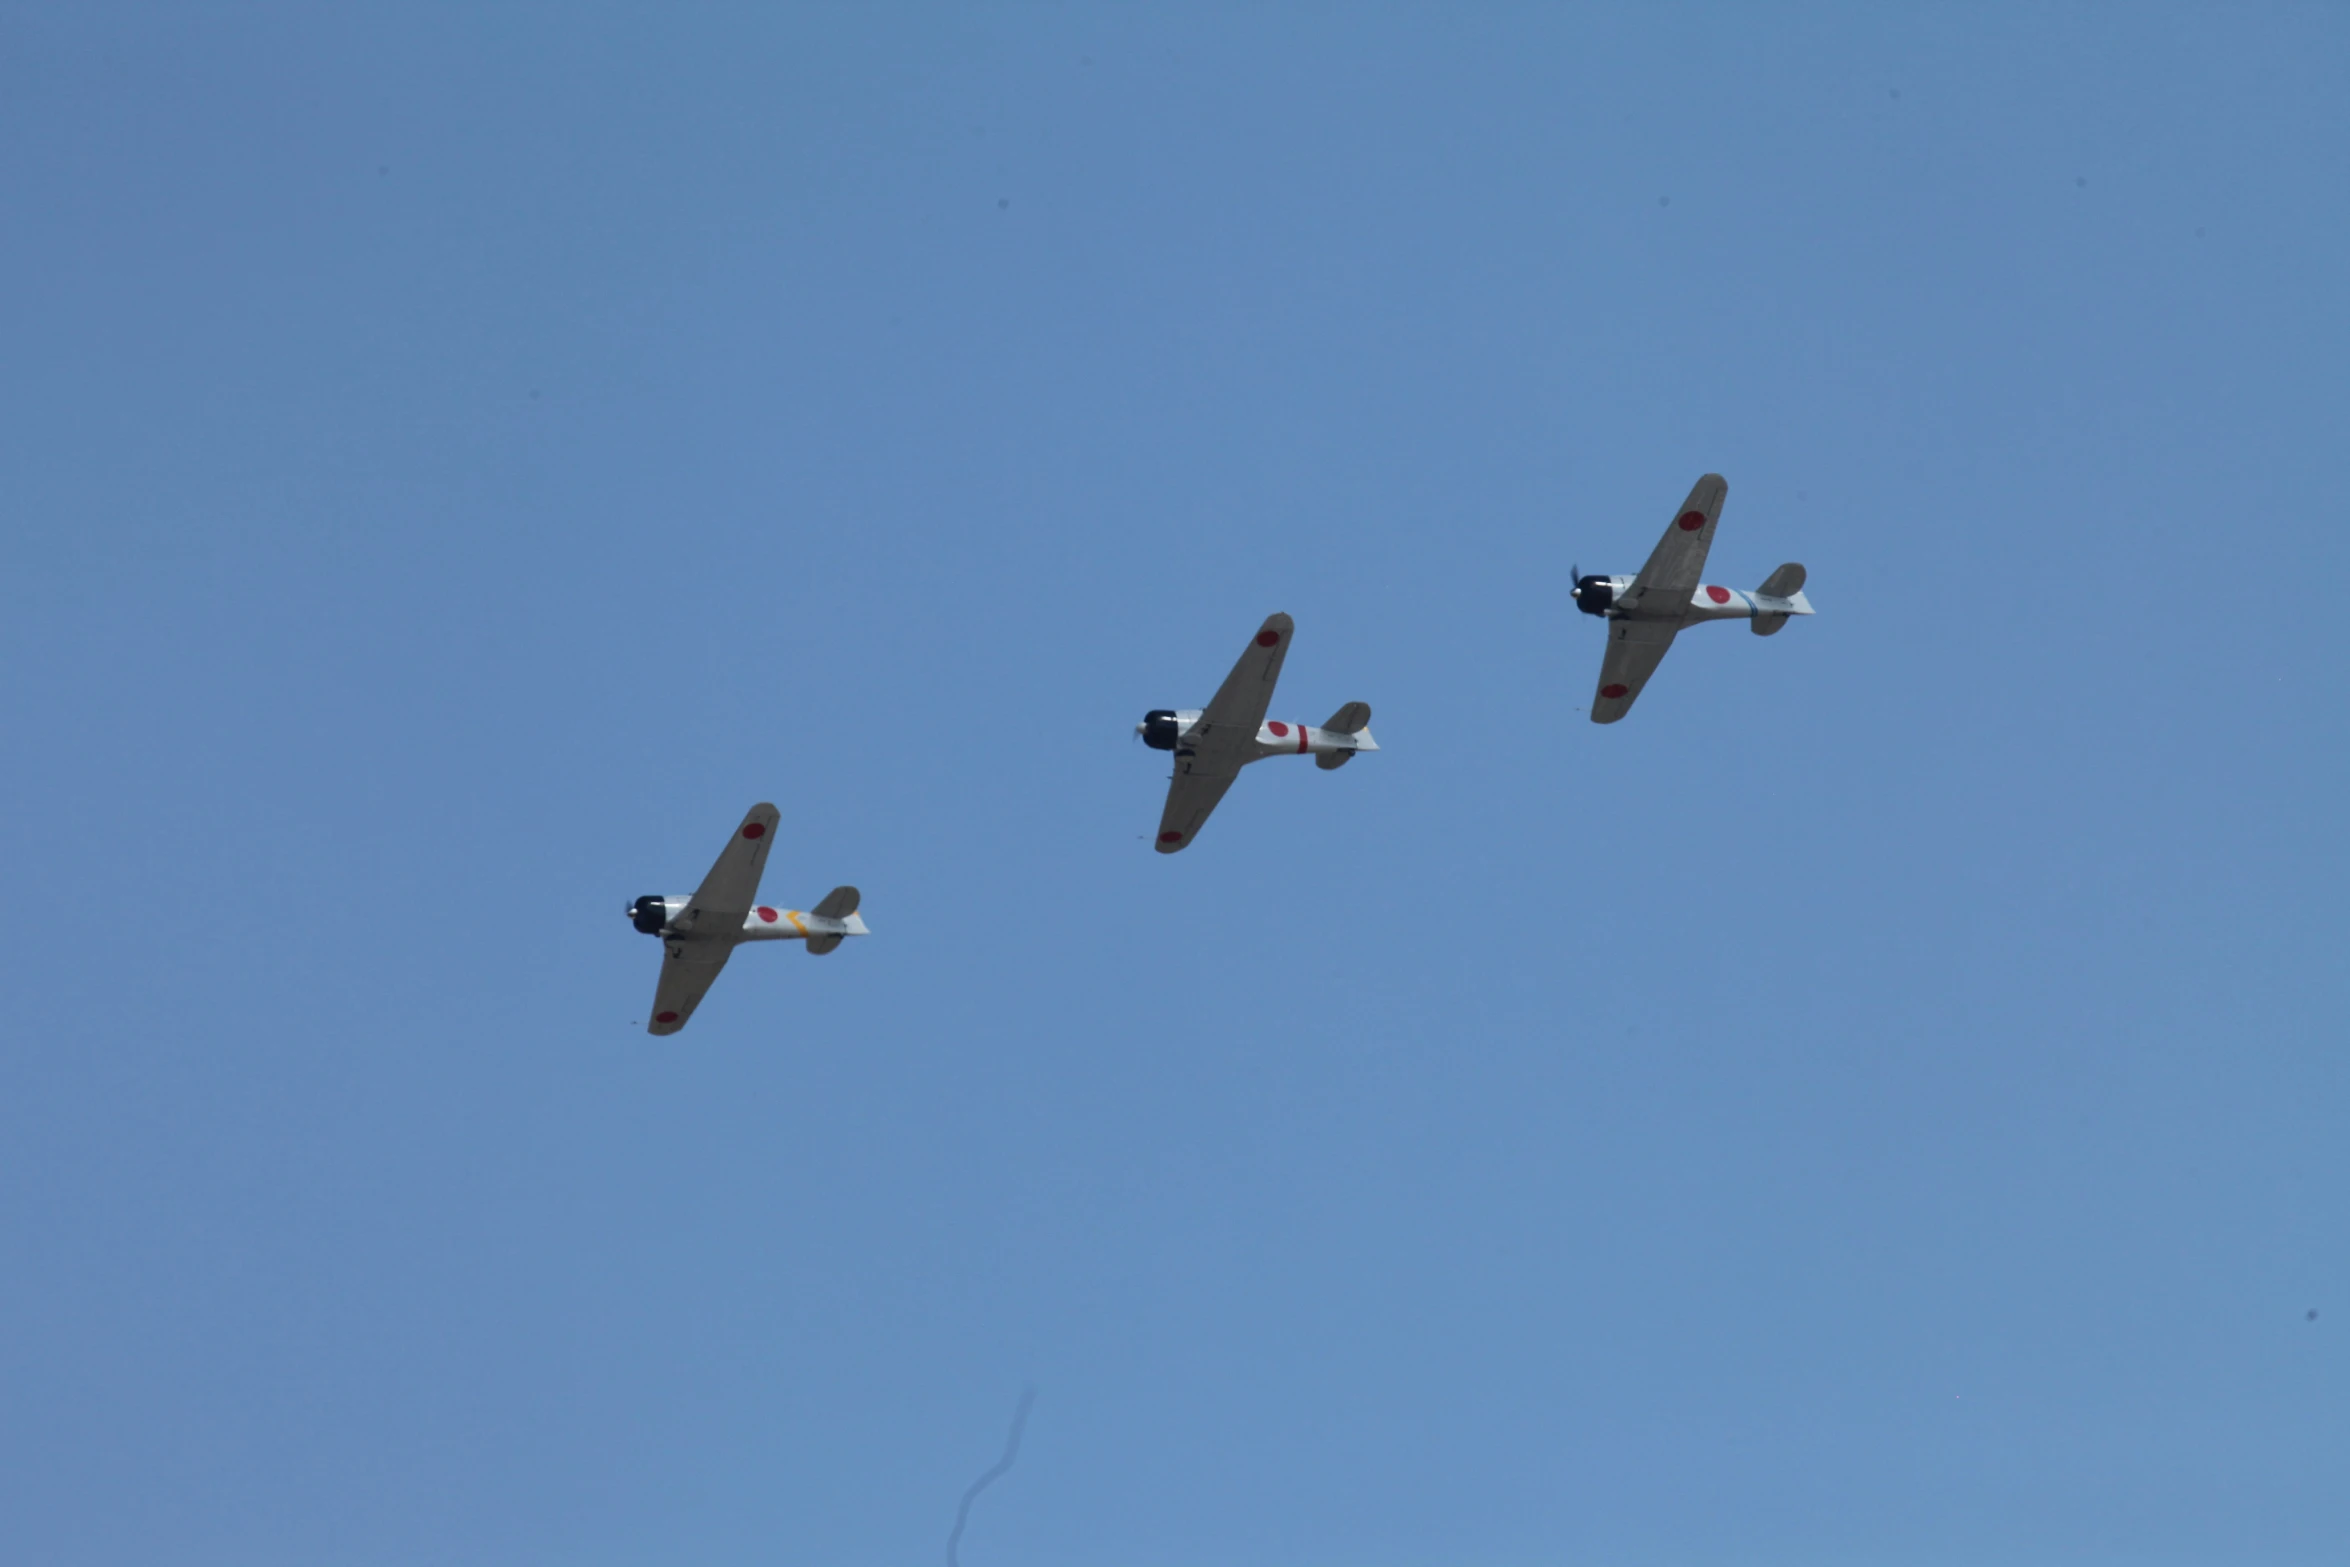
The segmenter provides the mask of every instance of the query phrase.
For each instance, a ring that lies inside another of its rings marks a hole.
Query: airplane
[[[1366,702],[1348,702],[1320,727],[1265,719],[1291,639],[1294,621],[1283,612],[1267,618],[1205,710],[1150,710],[1135,731],[1147,747],[1174,752],[1174,771],[1156,842],[1157,852],[1170,855],[1188,847],[1245,764],[1275,756],[1312,754],[1323,771],[1341,767],[1357,753],[1380,749],[1367,728],[1371,710]]]
[[[625,909],[636,931],[663,938],[665,955],[648,1032],[660,1037],[681,1031],[738,945],[753,941],[804,940],[811,956],[832,952],[846,937],[870,934],[857,912],[862,897],[855,886],[836,887],[810,912],[780,910],[754,901],[780,812],[771,803],[754,804],[696,891],[689,897],[642,896]]]
[[[1791,618],[1815,613],[1803,591],[1807,573],[1800,563],[1783,564],[1753,593],[1699,584],[1728,486],[1720,474],[1702,476],[1637,577],[1583,575],[1574,567],[1573,600],[1582,612],[1606,619],[1609,627],[1607,647],[1590,716],[1593,723],[1610,724],[1624,718],[1681,629],[1701,621],[1748,618],[1754,635],[1775,635]]]

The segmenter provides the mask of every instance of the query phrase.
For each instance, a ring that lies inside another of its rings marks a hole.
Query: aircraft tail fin
[[[1354,742],[1354,749],[1326,752],[1316,756],[1316,765],[1322,770],[1333,770],[1343,765],[1359,751],[1375,750],[1379,747],[1367,728],[1371,713],[1370,705],[1356,700],[1347,704],[1337,711],[1321,728],[1327,734],[1349,736]]]
[[[805,946],[810,955],[823,955],[837,949],[846,937],[868,935],[869,930],[857,912],[861,902],[861,894],[854,885],[834,888],[811,912],[812,921],[820,922],[823,928],[810,930]]]
[[[1799,563],[1787,563],[1776,569],[1754,593],[1755,613],[1749,623],[1753,633],[1759,636],[1771,635],[1782,629],[1792,615],[1812,615],[1813,609],[1803,592],[1807,578],[1806,569]]]

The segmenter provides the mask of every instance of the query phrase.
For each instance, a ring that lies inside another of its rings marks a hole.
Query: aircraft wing
[[[672,940],[664,942],[664,958],[648,1032],[658,1036],[672,1035],[683,1028],[731,956],[733,943],[716,941],[693,942]]]
[[[1156,841],[1157,852],[1171,854],[1188,846],[1238,775],[1238,762],[1227,764],[1213,757],[1179,754]]]
[[[1208,755],[1223,752],[1236,756],[1254,743],[1267,712],[1288,650],[1295,623],[1287,613],[1275,613],[1266,619],[1196,723],[1186,735],[1181,746]]]
[[[1175,769],[1156,842],[1158,853],[1173,853],[1187,847],[1231,785],[1250,752],[1268,710],[1294,631],[1292,616],[1277,612],[1265,620],[1211,701],[1177,745]]]
[[[1634,613],[1646,604],[1676,616],[1700,583],[1726,493],[1726,480],[1714,473],[1701,476],[1638,576],[1619,601],[1619,608]]]
[[[1675,622],[1616,620],[1609,622],[1609,639],[1590,715],[1593,723],[1610,724],[1625,716],[1673,642],[1679,628]]]
[[[729,936],[740,930],[754,904],[779,815],[776,807],[765,802],[752,806],[672,929],[708,935]]]

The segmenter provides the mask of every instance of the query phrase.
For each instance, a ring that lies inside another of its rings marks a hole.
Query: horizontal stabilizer
[[[838,948],[846,937],[868,935],[869,931],[861,917],[853,912],[844,916],[811,915],[806,918],[810,929],[804,945],[809,955],[824,955]]]
[[[1341,734],[1353,734],[1364,729],[1370,720],[1371,712],[1369,704],[1355,700],[1345,705],[1320,727],[1327,732]]]
[[[817,904],[811,912],[824,919],[844,919],[858,910],[861,903],[861,895],[857,887],[844,885],[836,888]]]
[[[1791,563],[1778,568],[1760,589],[1750,596],[1754,612],[1749,624],[1754,635],[1769,636],[1782,629],[1791,616],[1813,614],[1814,610],[1801,590],[1805,579],[1804,567]]]
[[[1352,729],[1335,729],[1330,726],[1322,726],[1325,739],[1333,739],[1349,748],[1317,753],[1316,764],[1321,770],[1333,770],[1343,765],[1356,753],[1381,749],[1367,727],[1368,705],[1357,701],[1340,710],[1337,719],[1356,717],[1361,721]]]

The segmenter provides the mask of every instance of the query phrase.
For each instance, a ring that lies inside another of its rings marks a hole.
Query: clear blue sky
[[[2343,445],[2350,426],[2350,14],[2329,6],[1887,8],[113,8],[0,9],[0,633],[10,1014],[0,1074],[0,1532],[22,1562],[337,1567],[938,1562],[961,1489],[996,1457],[1022,1382],[1040,1389],[1019,1464],[973,1507],[965,1564],[2333,1562],[2350,1534],[2350,1210]],[[1565,599],[1569,566],[1633,571],[1702,471],[1729,476],[1713,581],[1806,561],[1820,615],[1773,640],[1694,630],[1619,727],[1586,722],[1601,636]],[[1279,707],[1307,720],[1365,698],[1385,750],[1342,771],[1255,769],[1187,854],[1151,854],[1165,765],[1129,734],[1146,707],[1198,705],[1271,610],[1298,620]],[[854,880],[876,935],[831,957],[745,952],[678,1040],[643,1034],[657,951],[620,917],[637,893],[690,890],[748,804],[782,806],[767,894],[797,905]]]

